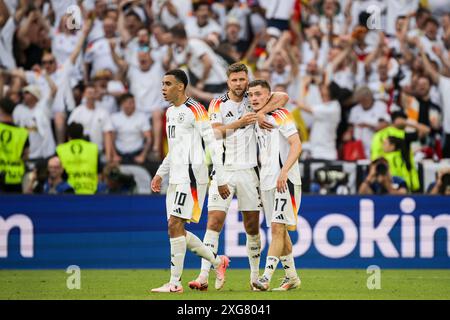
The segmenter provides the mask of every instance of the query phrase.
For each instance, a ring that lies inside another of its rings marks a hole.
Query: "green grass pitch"
[[[298,271],[302,279],[302,289],[285,292],[250,292],[249,287],[249,271],[242,269],[228,270],[227,275],[227,281],[223,290],[217,292],[214,288],[214,276],[212,272],[210,279],[210,288],[208,292],[191,291],[186,284],[197,275],[198,270],[184,270],[182,282],[185,290],[184,294],[153,294],[148,292],[151,288],[159,286],[168,281],[169,277],[169,270],[85,270],[81,269],[81,289],[67,290],[66,282],[69,275],[63,270],[16,270],[0,271],[0,299],[142,299],[146,300],[161,299],[199,300],[203,299],[214,300],[265,300],[348,299],[450,299],[450,270],[381,270],[381,289],[369,290],[366,285],[369,274],[364,270],[335,269],[331,270],[299,269]],[[282,270],[277,270],[272,281],[272,286],[278,285],[283,274]]]

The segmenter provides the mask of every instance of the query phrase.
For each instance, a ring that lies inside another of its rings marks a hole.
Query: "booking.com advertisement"
[[[77,265],[81,268],[169,268],[169,245],[164,196],[108,197],[97,196],[93,197],[10,196],[0,198],[0,269],[48,269],[65,268],[70,265]],[[303,196],[299,214],[297,231],[291,234],[296,265],[300,268],[364,268],[374,264],[384,268],[430,268],[443,269],[450,268],[450,198],[421,196],[403,197],[315,196]],[[241,215],[237,209],[237,202],[233,201],[220,239],[219,254],[227,254],[231,260],[230,268],[248,268],[245,233]],[[261,213],[262,260],[264,262],[270,238],[270,233]],[[200,224],[189,224],[186,228],[203,238],[207,220],[205,206]],[[191,253],[187,253],[185,263],[185,268],[200,268],[200,259]]]

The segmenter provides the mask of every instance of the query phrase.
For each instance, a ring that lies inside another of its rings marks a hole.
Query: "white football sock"
[[[286,277],[291,278],[289,279],[294,279],[298,277],[295,266],[295,263],[292,252],[289,255],[283,256],[280,257],[280,260],[284,269]]]
[[[265,269],[263,277],[265,277],[266,278],[269,283],[271,279],[275,270],[276,270],[279,260],[279,258],[274,256],[267,256]]]
[[[171,274],[170,283],[177,285],[181,285],[181,276],[183,271],[184,261],[186,250],[186,237],[183,236],[175,238],[170,238],[171,254]]]
[[[247,253],[249,261],[251,272],[251,278],[252,280],[258,277],[259,275],[260,258],[261,244],[260,234],[255,235],[251,235],[247,234],[247,239],[246,243]]]
[[[218,250],[218,246],[220,233],[212,230],[207,229],[204,237],[203,242],[205,246],[210,248],[213,253],[217,254]],[[205,278],[208,279],[210,270],[211,268],[211,264],[208,260],[204,259],[202,259],[201,266],[201,271],[200,276]]]
[[[221,262],[220,256],[219,258],[216,253],[215,253],[200,240],[197,236],[192,233],[188,231],[186,231],[186,238],[187,248],[191,251],[204,259],[208,260],[214,267],[217,267]]]

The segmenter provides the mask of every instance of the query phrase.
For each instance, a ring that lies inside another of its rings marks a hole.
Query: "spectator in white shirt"
[[[265,15],[268,22],[268,27],[274,27],[282,31],[289,29],[289,22],[292,15],[294,11],[295,0],[260,0],[261,5],[266,11]]]
[[[152,9],[153,16],[158,18],[158,19],[165,27],[170,28],[180,23],[185,23],[189,16],[192,12],[192,1],[180,0],[166,0],[162,1],[151,1]]]
[[[359,104],[353,107],[350,112],[349,122],[353,127],[353,135],[356,140],[361,140],[363,144],[366,158],[370,158],[371,143],[374,133],[386,127],[390,123],[390,118],[387,112],[387,107],[385,103],[381,101],[375,100],[371,91],[368,87],[362,87],[355,92],[355,98]]]
[[[31,85],[23,88],[23,103],[16,106],[13,113],[13,120],[16,125],[27,129],[29,133],[29,140],[30,144],[29,157],[30,160],[38,160],[47,158],[51,156],[55,153],[55,143],[51,126],[48,109],[49,109],[49,101],[46,99],[42,99],[42,96],[39,87],[35,85]]]
[[[211,9],[210,4],[206,1],[199,1],[193,5],[194,9],[194,16],[189,18],[186,23],[186,33],[189,38],[198,38],[206,42],[213,47],[219,46],[219,41],[222,30],[219,24],[210,18],[211,14]]]
[[[170,30],[175,45],[173,49],[174,62],[179,66],[187,64],[189,70],[197,79],[190,79],[190,81],[197,89],[212,93],[223,93],[227,88],[226,84],[227,80],[225,61],[212,50],[203,40],[188,38],[185,30],[183,26],[176,26]]]
[[[73,122],[80,123],[84,129],[84,135],[89,137],[90,141],[97,144],[100,153],[104,152],[104,157],[101,159],[109,163],[112,159],[112,131],[113,129],[109,113],[104,109],[96,108],[96,101],[98,97],[94,84],[89,84],[85,87],[84,94],[85,103],[74,109],[68,120],[68,125]]]
[[[84,58],[85,66],[85,76],[90,75],[92,78],[99,70],[110,69],[115,75],[119,70],[113,59],[109,41],[114,41],[116,44],[119,43],[119,39],[116,35],[115,31],[117,27],[117,22],[110,18],[105,18],[103,22],[104,33],[104,37],[98,38],[89,43],[86,50]],[[86,72],[90,69],[90,73]]]
[[[0,0],[0,65],[9,70],[16,67],[16,63],[13,52],[13,40],[16,29],[26,12],[27,8],[21,4],[19,8],[15,12],[11,11],[12,7],[8,9],[8,3],[4,3],[4,1]]]
[[[126,93],[119,98],[119,102],[121,110],[120,112],[113,114],[111,118],[113,127],[114,162],[125,164],[135,164],[142,165],[146,160],[151,147],[151,132],[148,118],[142,113],[136,110],[134,97],[132,94]]]
[[[221,26],[222,32],[222,37],[225,37],[225,32],[229,19],[234,19],[238,22],[240,26],[239,33],[239,40],[248,41],[249,25],[248,20],[250,13],[250,9],[246,5],[242,4],[237,0],[224,0],[223,3],[216,2],[212,4],[212,10],[218,17],[219,22]]]
[[[170,57],[166,57],[163,61],[153,59],[150,51],[146,50],[138,53],[138,66],[130,65],[124,60],[119,58],[116,54],[112,55],[119,66],[122,74],[127,80],[129,84],[130,92],[135,97],[137,110],[145,114],[152,124],[153,143],[152,152],[152,158],[161,158],[162,122],[163,110],[167,105],[162,96],[159,83],[155,82],[162,79],[168,67]]]
[[[308,105],[305,98],[306,89],[313,78],[309,77],[302,88],[301,97],[299,105],[302,111],[305,111],[312,114],[313,120],[308,146],[310,146],[311,154],[311,158],[314,159],[337,160],[338,156],[336,143],[337,139],[337,130],[341,117],[341,108],[339,102],[332,97],[329,84],[325,83],[320,84],[320,97],[323,102],[316,104]]]

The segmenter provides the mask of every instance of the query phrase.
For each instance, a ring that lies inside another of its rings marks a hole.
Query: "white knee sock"
[[[290,278],[290,279],[294,278],[294,280],[297,276],[297,272],[296,271],[294,258],[292,253],[288,254],[290,255],[282,256],[281,255],[280,260],[284,269],[286,277]]]
[[[214,267],[216,267],[220,264],[221,260],[217,255],[216,253],[215,253],[200,240],[197,236],[192,233],[188,231],[186,231],[186,238],[187,248],[191,251],[204,259],[208,260]]]
[[[207,229],[204,237],[203,242],[205,246],[210,248],[213,253],[217,254],[218,250],[218,246],[220,233],[212,230]],[[202,259],[201,266],[201,271],[200,275],[205,278],[208,279],[209,275],[209,272],[211,268],[211,264],[208,260],[204,259]]]
[[[260,258],[261,244],[260,234],[255,235],[251,235],[247,234],[247,238],[246,245],[249,262],[251,271],[251,278],[252,280],[256,279],[259,275]]]
[[[177,285],[181,285],[181,276],[183,271],[184,261],[186,250],[186,238],[183,236],[179,237],[170,239],[171,253],[171,274],[170,283]]]
[[[265,277],[269,283],[271,279],[275,270],[276,270],[279,260],[279,258],[274,256],[267,256],[265,269],[263,277]]]

